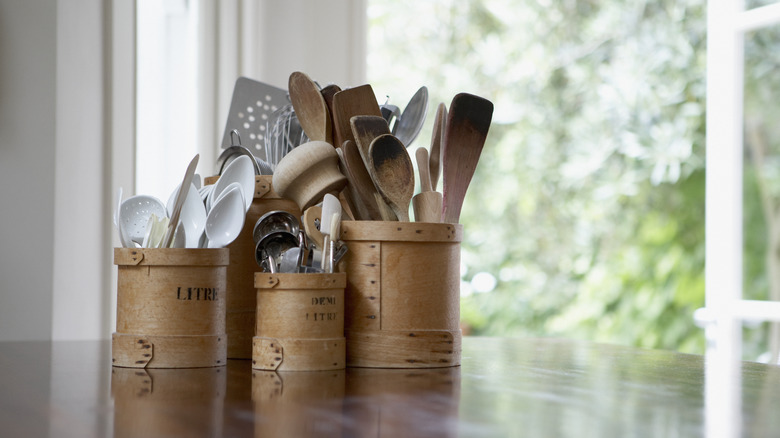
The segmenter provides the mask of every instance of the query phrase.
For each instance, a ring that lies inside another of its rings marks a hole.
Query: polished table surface
[[[110,366],[110,341],[40,342],[0,342],[0,436],[16,437],[193,436],[241,436],[286,437],[309,436],[385,437],[526,436],[545,437],[568,436],[583,437],[634,436],[683,437],[713,435],[705,395],[705,356],[556,339],[520,339],[464,337],[461,367],[433,369],[382,369],[350,368],[341,371],[273,373],[252,370],[248,360],[230,360],[226,367],[198,369],[129,369]],[[744,362],[740,364],[735,415],[738,433],[745,436],[780,436],[780,367]]]

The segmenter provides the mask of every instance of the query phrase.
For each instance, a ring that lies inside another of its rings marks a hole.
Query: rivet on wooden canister
[[[121,367],[144,368],[187,368],[224,366],[226,362],[227,336],[225,332],[225,277],[229,256],[228,249],[162,249],[114,248],[114,262],[117,266],[117,320],[116,331],[112,336],[112,365]]]
[[[338,270],[347,273],[347,284],[345,292],[345,333],[347,340],[347,366],[391,368],[423,368],[456,366],[460,364],[461,336],[459,325],[460,309],[460,244],[464,230],[460,224],[383,222],[379,221],[343,221],[341,238],[350,250],[338,266]]]
[[[346,285],[346,275],[342,273],[325,274],[271,273],[257,273],[254,280],[257,293],[256,335],[253,339],[252,367],[261,370],[290,371],[335,370],[344,368],[346,345],[344,334],[344,289]]]

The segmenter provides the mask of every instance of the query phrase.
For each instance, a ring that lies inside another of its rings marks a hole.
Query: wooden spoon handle
[[[436,116],[435,116],[431,142],[429,164],[431,184],[432,190],[436,190],[441,172],[441,148],[443,141],[443,134],[446,128],[447,110],[445,103],[440,103],[437,108]]]
[[[428,192],[432,191],[431,179],[429,172],[429,162],[428,151],[423,147],[419,147],[416,151],[416,159],[420,176],[420,180],[421,192]]]

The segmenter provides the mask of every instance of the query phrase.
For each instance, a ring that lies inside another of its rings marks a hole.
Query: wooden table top
[[[231,436],[296,437],[300,436],[443,437],[468,436],[490,437],[527,436],[549,437],[704,436],[706,431],[705,358],[700,356],[557,339],[519,339],[466,337],[463,341],[462,367],[433,369],[384,369],[350,368],[341,371],[273,373],[252,370],[248,360],[230,360],[226,367],[197,369],[129,369],[110,366],[110,341],[46,342],[2,342],[0,348],[0,437]],[[780,433],[780,367],[744,362],[741,366],[741,397],[735,408],[744,436],[766,436]]]

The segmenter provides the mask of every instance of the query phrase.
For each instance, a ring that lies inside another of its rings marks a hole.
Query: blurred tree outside
[[[461,318],[474,335],[556,336],[699,353],[704,353],[704,331],[693,324],[693,311],[704,305],[704,187],[706,2],[690,0],[559,1],[541,0],[369,0],[368,78],[375,91],[402,107],[420,85],[427,85],[431,96],[426,126],[411,149],[428,146],[435,107],[463,91],[486,97],[496,104],[492,127],[460,219],[464,226]],[[754,358],[766,349],[764,332],[745,337],[745,354]],[[745,217],[762,204],[746,170]],[[745,246],[754,254],[765,230],[760,212]],[[760,282],[765,270],[746,271],[746,282]],[[745,264],[756,262],[747,254]]]

